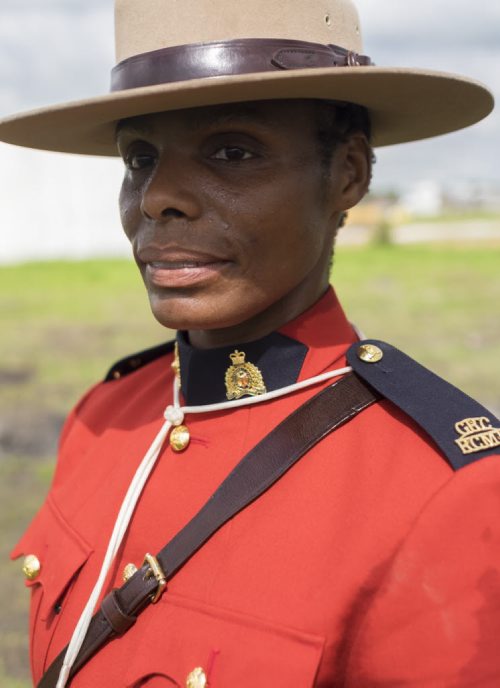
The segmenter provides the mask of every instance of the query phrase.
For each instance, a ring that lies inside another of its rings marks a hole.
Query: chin
[[[230,328],[237,328],[252,320],[262,312],[266,310],[267,304],[262,305],[254,302],[246,304],[232,292],[231,298],[212,298],[206,299],[200,296],[191,295],[177,298],[172,297],[162,298],[155,294],[150,297],[150,306],[155,319],[164,327],[175,330],[194,330],[199,331],[222,330]]]
[[[160,299],[155,298],[150,301],[151,309],[155,318],[160,324],[166,328],[174,330],[209,330],[222,328],[234,325],[239,323],[239,319],[236,314],[233,320],[221,317],[221,311],[216,304],[205,306],[202,299]]]

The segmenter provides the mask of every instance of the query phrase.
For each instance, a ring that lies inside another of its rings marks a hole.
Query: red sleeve
[[[88,400],[93,394],[103,383],[99,382],[92,386],[78,401],[66,418],[60,433],[58,445],[60,451],[66,438],[70,432],[79,413]]]
[[[346,685],[350,688],[418,688],[500,687],[500,457],[493,456],[477,462],[457,472],[425,508],[395,556],[367,612],[359,624],[359,629],[351,646]]]

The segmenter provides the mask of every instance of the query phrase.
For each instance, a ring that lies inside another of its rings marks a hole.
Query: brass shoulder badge
[[[455,424],[455,428],[460,437],[455,441],[464,455],[470,454],[494,448],[500,446],[500,428],[493,428],[490,420],[486,417],[479,417],[475,418],[467,418]]]
[[[261,372],[254,364],[245,361],[246,353],[235,350],[230,356],[232,364],[227,370],[225,374],[226,395],[228,400],[234,399],[238,399],[245,395],[256,396],[266,393],[266,389]]]

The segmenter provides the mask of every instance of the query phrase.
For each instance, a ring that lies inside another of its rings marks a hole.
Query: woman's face
[[[368,147],[361,134],[338,146],[328,169],[322,161],[316,134],[314,104],[310,101],[270,101],[209,107],[155,114],[124,121],[117,132],[118,147],[126,168],[120,199],[122,222],[147,289],[153,313],[160,323],[170,328],[188,330],[194,346],[209,347],[251,340],[263,336],[307,309],[327,289],[332,242],[341,211],[355,204],[365,191],[368,180],[361,180]]]

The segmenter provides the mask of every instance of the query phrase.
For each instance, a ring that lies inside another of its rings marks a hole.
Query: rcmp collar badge
[[[235,350],[230,356],[232,364],[226,371],[225,376],[226,395],[228,400],[234,399],[238,399],[246,395],[257,396],[266,393],[267,389],[264,383],[261,371],[253,364],[245,361],[246,353]]]

